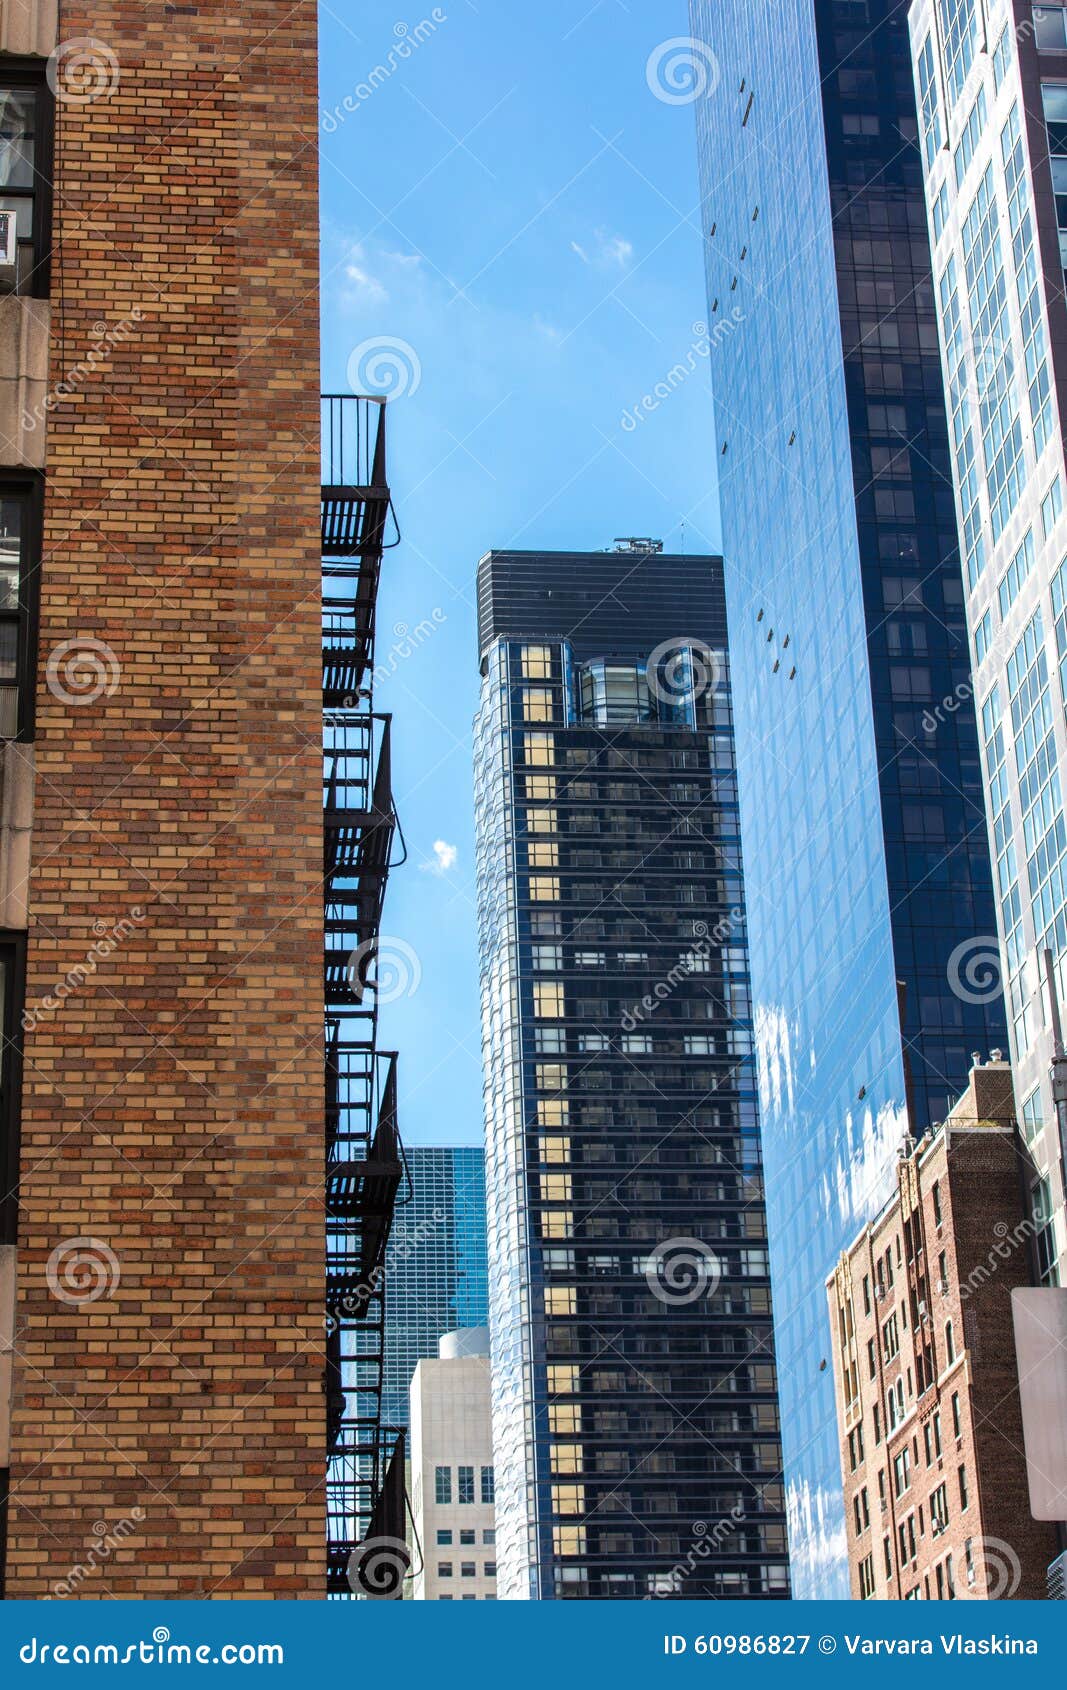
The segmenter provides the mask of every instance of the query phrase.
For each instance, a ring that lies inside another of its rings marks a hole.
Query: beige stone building
[[[488,1331],[482,1327],[444,1335],[439,1344],[439,1360],[420,1360],[412,1381],[410,1396],[411,1486],[414,1519],[410,1595],[417,1600],[496,1600],[495,1491],[490,1415]]]

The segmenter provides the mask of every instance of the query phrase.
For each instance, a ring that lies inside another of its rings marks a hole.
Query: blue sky
[[[404,542],[388,555],[380,601],[377,708],[394,712],[394,788],[411,860],[390,881],[382,932],[400,956],[406,990],[382,1011],[384,1042],[401,1050],[401,1127],[408,1143],[480,1143],[482,1132],[470,727],[478,696],[474,585],[476,561],[488,548],[604,548],[620,535],[653,535],[679,551],[718,549],[709,360],[690,351],[701,340],[705,313],[692,106],[657,99],[645,74],[652,53],[689,30],[685,0],[543,0],[533,8],[508,0],[447,0],[440,6],[334,2],[321,6],[323,388],[342,392],[355,383],[398,393],[390,409],[390,474]],[[695,369],[664,402],[627,429],[621,420],[677,363],[688,361]],[[424,629],[416,642],[393,631]]]

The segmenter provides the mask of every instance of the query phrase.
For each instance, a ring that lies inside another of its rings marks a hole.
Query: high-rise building
[[[664,554],[652,541],[629,541],[606,553],[490,552],[478,566],[478,601],[482,691],[475,736],[478,900],[482,983],[492,1384],[500,1596],[507,1598],[785,1597],[788,1593],[774,1352],[747,969],[747,944],[721,560]]]
[[[383,405],[350,396],[329,406],[325,467],[318,451],[319,416],[316,12],[314,0],[161,7],[3,0],[0,16],[0,968],[4,1014],[0,1098],[0,1568],[6,1596],[319,1597],[343,1590],[348,1554],[379,1515],[388,1451],[379,1447],[380,1300],[374,1284],[399,1174],[390,1068],[374,1052],[373,980],[338,965],[347,920],[373,942],[393,817],[364,687],[386,512]],[[372,1447],[372,1480],[356,1486],[352,1450]],[[324,829],[329,932],[324,1001]],[[331,584],[324,656],[322,556]],[[323,1001],[329,1012],[324,1127]]]
[[[931,220],[937,308],[952,424],[952,471],[965,546],[965,584],[998,891],[997,912],[1022,1128],[1032,1160],[1028,1179],[1031,1215],[1040,1224],[1036,1281],[1051,1290],[1067,1276],[1063,1119],[1067,1085],[1058,1015],[1067,1003],[1067,719],[1067,529],[1064,430],[1067,425],[1067,319],[1064,304],[1067,220],[1067,8],[998,1],[980,8],[970,0],[911,8],[910,24],[921,115],[920,143]]]
[[[399,1205],[385,1258],[390,1312],[385,1334],[382,1418],[384,1426],[407,1427],[410,1383],[420,1358],[437,1359],[440,1337],[453,1330],[484,1327],[488,1321],[484,1150],[480,1147],[447,1146],[443,1147],[411,1146],[406,1152],[412,1187],[410,1201]]]
[[[435,1356],[418,1360],[410,1386],[412,1533],[412,1598],[418,1600],[496,1600],[497,1586],[494,1471],[490,1405],[488,1329],[484,1326],[442,1333]]]
[[[997,1059],[975,1065],[966,1092],[942,1123],[905,1149],[897,1165],[897,1193],[845,1250],[828,1285],[852,1593],[858,1599],[1039,1599],[1046,1594],[1046,1571],[1058,1548],[1053,1528],[1030,1517],[1021,1405],[1013,1342],[1013,1291],[1030,1283],[1035,1230],[1025,1212],[1011,1067]]]
[[[845,1594],[847,1566],[831,1372],[826,1362],[824,1282],[841,1249],[891,1192],[896,1153],[912,1117],[921,1126],[941,1117],[966,1084],[971,1052],[1005,1044],[1002,1002],[988,975],[994,912],[948,461],[948,438],[937,346],[904,0],[691,0],[694,38],[715,60],[714,86],[697,108],[711,331],[728,314],[734,330],[716,341],[712,361],[754,1000],[794,1586],[798,1596]]]

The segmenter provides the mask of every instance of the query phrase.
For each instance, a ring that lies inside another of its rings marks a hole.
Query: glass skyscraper
[[[412,1147],[405,1152],[410,1172],[411,1201],[399,1204],[387,1251],[385,1280],[388,1288],[388,1319],[385,1330],[382,1416],[385,1426],[408,1428],[410,1383],[419,1359],[438,1359],[438,1339],[455,1329],[483,1326],[487,1323],[485,1160],[481,1147]]]
[[[696,109],[711,330],[725,311],[736,326],[712,354],[742,822],[749,890],[750,947],[782,1398],[792,1574],[798,1596],[847,1595],[845,1531],[824,1283],[840,1252],[892,1191],[896,1153],[908,1130],[909,1093],[917,1126],[942,1118],[966,1085],[971,1055],[1005,1043],[1003,1004],[989,973],[995,918],[979,766],[904,0],[692,0],[693,36],[715,55],[716,77]]]
[[[627,542],[611,553],[490,552],[477,574],[482,691],[475,736],[479,937],[481,953],[498,1585],[501,1598],[784,1597],[788,1589],[781,1465],[721,560],[663,555],[651,542]]]

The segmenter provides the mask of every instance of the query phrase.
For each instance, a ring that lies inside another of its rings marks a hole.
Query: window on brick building
[[[32,738],[34,691],[36,672],[36,614],[40,548],[40,483],[32,477],[0,476],[0,739]]]
[[[52,130],[53,98],[45,77],[45,60],[5,59],[0,75],[0,292],[47,296],[51,232]]]

